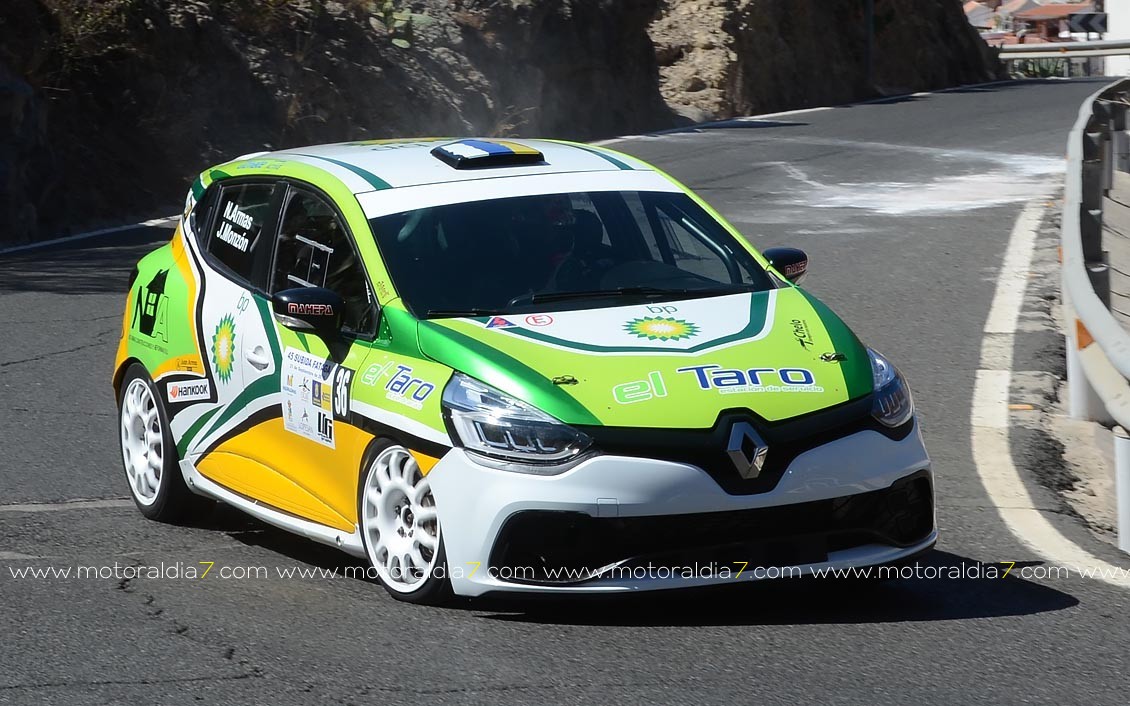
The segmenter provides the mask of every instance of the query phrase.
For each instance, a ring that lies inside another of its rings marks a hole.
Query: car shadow
[[[701,123],[696,123],[660,131],[655,133],[646,133],[645,136],[673,135],[684,134],[698,134],[713,130],[748,129],[778,128],[787,127],[800,127],[809,126],[806,122],[763,119],[748,117],[738,117]],[[618,138],[610,138],[614,141]]]
[[[539,624],[636,627],[886,623],[957,620],[1026,615],[1063,610],[1078,605],[1078,599],[1047,584],[1018,578],[1017,574],[1026,566],[1043,566],[1038,562],[1013,565],[1005,577],[1009,564],[986,564],[948,552],[933,550],[900,570],[900,578],[884,581],[859,579],[807,578],[742,583],[736,585],[604,596],[537,597],[495,596],[456,600],[446,608],[476,613],[484,620]],[[292,560],[376,585],[377,580],[364,578],[367,562],[257,521],[233,509],[221,506],[200,527],[221,530],[240,543],[271,551]]]
[[[287,558],[314,567],[331,571],[336,569],[339,576],[346,576],[345,568],[350,567],[354,570],[347,574],[359,577],[365,572],[357,572],[356,567],[368,567],[367,562],[312,540],[272,526],[246,514],[240,510],[222,503],[217,503],[214,510],[199,519],[193,526],[198,529],[220,531],[236,541],[250,547],[258,547]]]
[[[1050,586],[1010,576],[1000,578],[1009,565],[985,564],[937,549],[917,559],[919,578],[915,578],[913,564],[902,570],[906,577],[885,581],[854,579],[810,578],[755,582],[738,585],[575,600],[542,600],[492,599],[476,603],[475,608],[488,611],[481,618],[500,621],[566,625],[656,627],[665,626],[783,625],[923,622],[1026,615],[1069,609],[1080,602],[1073,596]],[[964,565],[965,577],[939,578]],[[974,579],[972,567],[980,567],[981,574]],[[984,578],[992,566],[996,578]],[[1022,565],[1016,564],[1010,573],[1019,571]]]

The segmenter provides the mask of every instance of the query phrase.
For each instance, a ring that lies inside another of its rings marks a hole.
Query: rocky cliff
[[[683,121],[867,97],[877,90],[865,82],[859,0],[421,0],[397,2],[370,0],[4,0],[0,25],[0,245],[61,234],[67,229],[161,213],[179,202],[190,177],[207,165],[245,152],[319,142],[397,135],[461,134],[538,135],[581,139],[669,127]],[[920,89],[984,79],[994,73],[995,62],[963,19],[957,0],[876,0],[878,89]]]
[[[847,102],[867,96],[891,95],[1004,78],[995,56],[966,20],[957,0],[874,0],[871,66],[868,70],[868,41],[864,0],[667,0],[649,30],[654,43],[661,76],[661,92],[670,107],[690,119],[699,120]]]

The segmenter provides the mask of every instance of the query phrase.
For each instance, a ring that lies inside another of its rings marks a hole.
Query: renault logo
[[[733,425],[726,452],[743,479],[753,479],[757,477],[763,468],[767,454],[768,448],[751,424],[747,422],[738,422]]]

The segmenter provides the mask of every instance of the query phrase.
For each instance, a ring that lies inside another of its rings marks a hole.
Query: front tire
[[[159,394],[143,366],[134,362],[127,370],[122,381],[119,394],[120,445],[125,473],[131,495],[139,511],[148,519],[170,523],[184,520],[202,505],[203,500],[189,490],[179,467],[179,458],[173,440],[167,415]]]
[[[359,519],[366,555],[382,585],[396,599],[411,603],[432,605],[447,602],[452,596],[437,508],[428,482],[409,449],[385,440],[379,442],[363,475],[359,495]]]

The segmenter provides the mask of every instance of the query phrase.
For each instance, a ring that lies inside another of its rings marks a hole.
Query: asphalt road
[[[1126,591],[1079,577],[1045,580],[963,578],[915,579],[872,585],[806,582],[598,602],[494,603],[439,609],[396,604],[376,584],[345,578],[278,578],[276,568],[343,568],[350,559],[221,510],[192,529],[148,523],[126,503],[109,375],[121,318],[125,280],[134,260],[169,232],[155,230],[0,259],[0,430],[0,703],[454,703],[953,703],[1127,703],[1130,686],[1125,655],[1130,646]],[[977,479],[970,443],[971,390],[984,326],[1009,230],[1025,202],[1052,197],[1061,182],[1063,144],[1075,111],[1096,83],[1053,81],[996,86],[788,116],[617,143],[616,147],[658,164],[712,201],[760,247],[786,243],[808,249],[813,259],[808,287],[840,313],[864,339],[896,361],[912,382],[938,479],[940,544],[925,562],[934,567],[1041,561],[1007,531]],[[13,578],[20,568],[115,564],[268,567],[269,578],[97,580]],[[1054,333],[1018,337],[1017,366],[1054,366]],[[1065,513],[1056,525],[1097,555],[1127,565]],[[1056,463],[1021,444],[1017,464]],[[1056,500],[1032,478],[1030,491],[1052,506]],[[1049,219],[1038,246],[1049,249],[1055,220]],[[112,502],[46,506],[76,499],[106,499]]]

